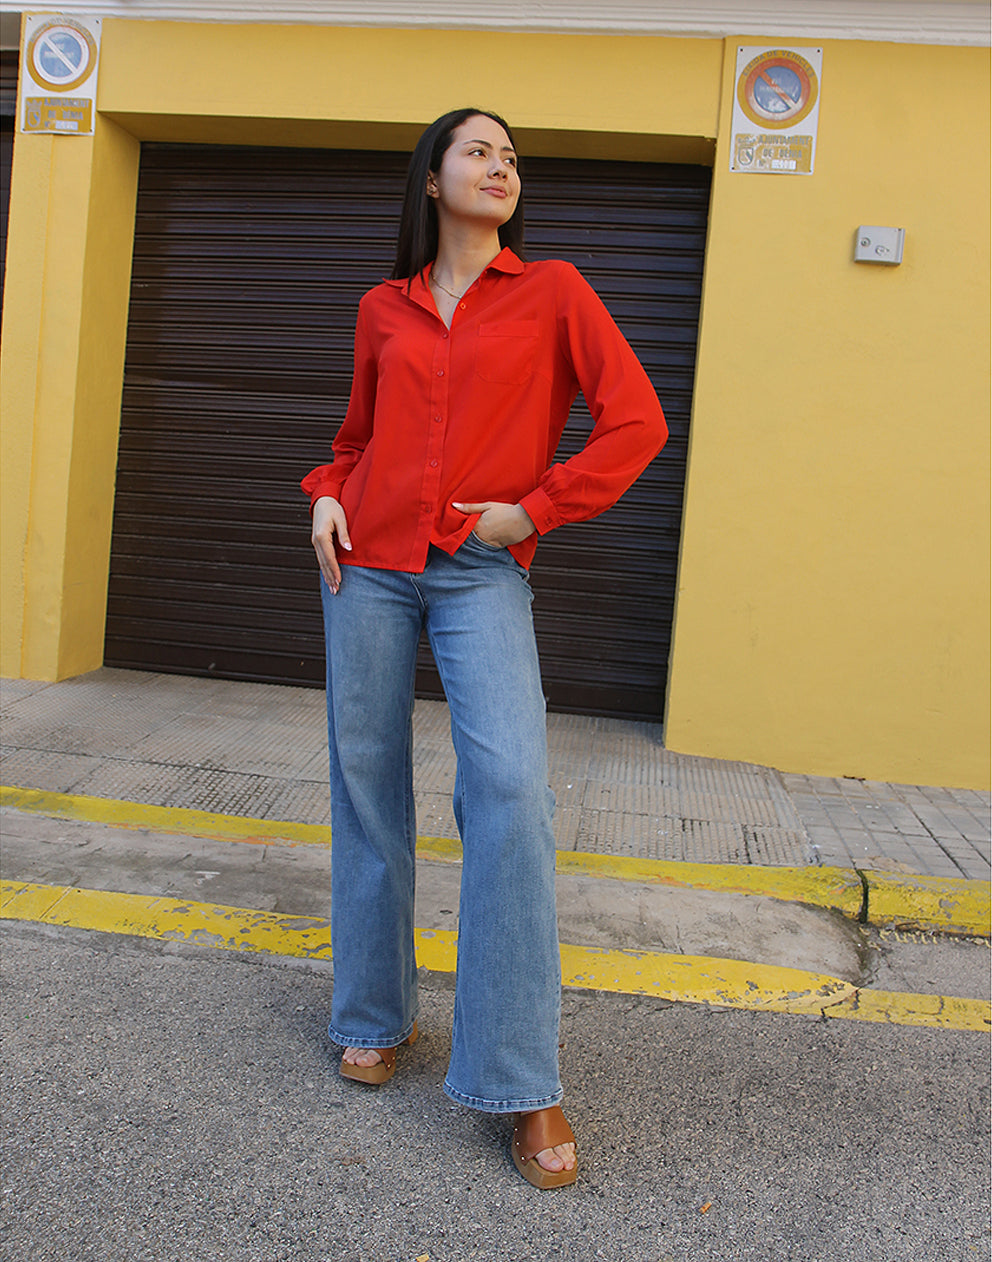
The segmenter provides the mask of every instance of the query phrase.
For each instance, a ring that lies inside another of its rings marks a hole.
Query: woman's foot
[[[390,1079],[395,1071],[396,1061],[396,1048],[369,1049],[349,1047],[343,1053],[340,1068],[341,1076],[372,1085],[380,1085]],[[402,1043],[406,1045],[412,1045],[418,1038],[418,1029],[415,1021],[410,1034]]]
[[[574,1135],[559,1106],[547,1108],[518,1115],[513,1133],[512,1152],[514,1162],[523,1177],[534,1186],[541,1188],[559,1187],[574,1183],[577,1177],[576,1143]]]

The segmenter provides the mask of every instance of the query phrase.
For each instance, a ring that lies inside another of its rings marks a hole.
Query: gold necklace
[[[437,278],[433,266],[430,273],[430,279],[432,283],[443,290],[447,294],[458,301],[464,296],[462,294],[455,293],[442,284]]]

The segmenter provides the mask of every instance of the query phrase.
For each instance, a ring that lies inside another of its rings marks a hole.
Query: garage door
[[[11,50],[0,50],[0,310],[2,310],[2,297],[4,284],[10,187],[18,73],[18,52]]]
[[[306,504],[297,487],[302,474],[325,459],[348,398],[355,313],[362,292],[389,274],[407,156],[398,154],[146,145],[142,151],[112,547],[105,662],[113,666],[320,686],[323,682],[322,631]],[[662,715],[672,621],[710,173],[699,167],[531,159],[524,167],[530,258],[563,257],[575,263],[600,294],[642,360],[661,398],[673,434],[664,452],[618,505],[592,522],[563,527],[541,542],[531,575],[546,694],[553,709],[656,719]],[[580,399],[563,438],[559,459],[580,448],[592,424]],[[440,696],[440,688],[425,646],[418,675],[419,695]]]

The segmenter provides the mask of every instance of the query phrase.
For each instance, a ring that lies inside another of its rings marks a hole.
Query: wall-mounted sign
[[[99,18],[70,19],[64,16],[34,15],[26,17],[21,64],[21,130],[27,132],[50,132],[73,135],[91,134],[93,130],[101,22]]]
[[[741,47],[737,49],[736,84],[732,123],[730,171],[742,173],[783,174],[813,174],[822,68],[822,48]]]

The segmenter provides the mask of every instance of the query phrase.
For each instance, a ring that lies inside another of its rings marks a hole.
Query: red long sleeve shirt
[[[347,414],[332,445],[334,463],[314,468],[300,484],[312,501],[327,494],[339,500],[346,511],[353,551],[338,553],[341,563],[412,572],[423,572],[430,543],[453,555],[478,519],[453,509],[452,501],[521,503],[541,536],[560,524],[592,518],[614,504],[665,444],[668,431],[657,396],[638,360],[594,291],[571,264],[554,260],[526,264],[505,248],[460,299],[449,330],[440,318],[428,286],[428,268],[412,280],[388,280],[367,293],[359,304],[353,382]],[[551,464],[572,403],[581,388],[595,423],[584,449],[564,463]],[[509,548],[520,564],[529,567],[538,539],[533,535]]]

